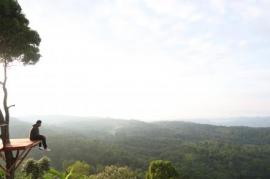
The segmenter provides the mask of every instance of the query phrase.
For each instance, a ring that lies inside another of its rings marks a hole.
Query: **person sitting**
[[[43,142],[41,143],[39,143],[39,149],[42,150],[49,151],[51,150],[47,147],[46,138],[46,137],[42,135],[40,135],[39,131],[39,127],[40,127],[42,122],[41,120],[37,120],[35,124],[33,126],[30,133],[30,139],[31,141],[40,140]],[[42,146],[43,144],[43,148]]]

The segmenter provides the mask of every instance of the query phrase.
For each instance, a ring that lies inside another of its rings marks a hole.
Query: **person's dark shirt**
[[[39,134],[39,128],[37,124],[34,124],[31,130],[30,135],[30,140],[35,140],[36,138]]]

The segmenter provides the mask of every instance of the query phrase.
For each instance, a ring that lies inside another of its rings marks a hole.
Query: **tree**
[[[156,160],[154,161],[152,161],[149,166],[148,171],[146,174],[146,179],[176,179],[178,176],[178,174],[176,170],[170,161]]]
[[[68,172],[62,172],[55,170],[57,169],[50,168],[47,173],[43,175],[43,179],[50,179],[54,178],[61,179],[71,179],[71,174],[72,176],[73,169],[72,169]]]
[[[96,175],[92,175],[91,174],[90,179],[135,179],[137,178],[135,172],[134,172],[130,169],[127,167],[118,167],[113,165],[111,166],[106,166],[104,170]]]
[[[0,83],[2,85],[3,95],[3,109],[0,109],[0,124],[8,124],[1,128],[2,137],[2,141],[4,146],[10,142],[9,133],[9,127],[10,115],[9,111],[10,107],[15,106],[8,104],[7,76],[7,70],[11,63],[15,62],[19,62],[25,65],[31,64],[35,64],[39,60],[40,56],[38,47],[41,40],[38,33],[35,31],[30,29],[28,20],[22,12],[22,10],[20,6],[16,0],[1,0],[0,3],[0,61],[3,65],[3,71],[4,73],[2,81]],[[10,169],[9,173],[5,175],[7,179],[14,179],[15,168],[13,164],[15,162],[15,158],[12,153],[12,151],[5,151],[5,156],[6,168]]]
[[[37,179],[41,177],[42,177],[45,172],[49,171],[50,167],[50,163],[49,165],[50,160],[46,157],[44,157],[37,161],[33,159],[28,159],[25,163],[22,169],[22,170],[26,175],[27,176],[31,176],[31,179]]]
[[[85,162],[81,161],[77,161],[75,162],[71,165],[68,168],[68,172],[72,171],[71,177],[69,178],[74,179],[84,178],[89,175],[90,175],[91,171],[91,166]]]

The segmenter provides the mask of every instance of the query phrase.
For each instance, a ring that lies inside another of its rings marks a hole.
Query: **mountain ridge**
[[[29,116],[15,117],[23,121],[30,122],[34,123],[37,119],[41,119],[42,120],[48,124],[54,124],[58,123],[59,124],[65,122],[84,121],[88,120],[89,121],[101,122],[114,121],[134,121],[147,123],[166,122],[166,121],[173,122],[184,122],[191,123],[206,124],[220,126],[226,126],[231,127],[236,126],[257,127],[270,127],[270,116],[258,117],[241,117],[219,118],[210,118],[182,119],[177,119],[163,120],[151,121],[147,121],[136,119],[122,119],[106,117],[95,117],[79,116],[59,115],[31,115],[33,116]]]

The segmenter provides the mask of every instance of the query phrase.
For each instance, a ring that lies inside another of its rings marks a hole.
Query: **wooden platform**
[[[34,147],[40,143],[40,141],[31,141],[31,140],[27,138],[22,138],[24,139],[12,139],[10,140],[10,144],[8,144],[4,149],[2,144],[0,144],[0,152],[5,151],[22,150],[24,150]]]
[[[12,169],[16,170],[20,165],[26,157],[33,147],[37,146],[40,142],[41,141],[31,141],[31,140],[27,138],[24,138],[20,139],[12,139],[10,140],[10,144],[7,145],[3,148],[2,142],[0,145],[0,158],[6,162],[4,151],[14,151],[15,156],[14,154],[15,159],[12,164],[9,168],[6,168],[6,164],[4,165],[0,163],[0,168],[9,176]]]

